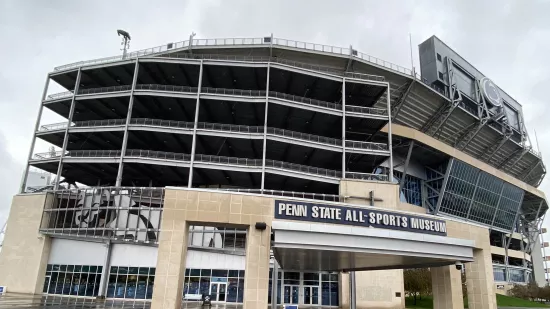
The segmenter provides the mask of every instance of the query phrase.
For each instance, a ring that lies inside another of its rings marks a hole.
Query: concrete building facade
[[[469,308],[496,308],[495,293],[505,293],[514,284],[545,280],[539,239],[540,225],[548,207],[544,193],[536,188],[546,173],[539,154],[531,148],[519,104],[434,36],[420,45],[422,75],[354,50],[267,37],[251,39],[191,40],[118,56],[60,66],[48,75],[27,165],[56,175],[54,186],[27,193],[27,172],[22,179],[21,193],[14,197],[0,259],[0,284],[13,292],[91,297],[151,300],[153,308],[180,308],[181,304],[207,294],[215,303],[240,303],[245,308],[264,308],[278,304],[348,308],[404,308],[403,268],[427,268],[431,269],[435,308],[462,308],[461,271],[465,271]],[[68,119],[65,123],[41,125],[40,120],[44,107]],[[34,144],[37,137],[54,145],[61,150],[35,154]],[[47,95],[50,80],[68,89],[65,93]]]

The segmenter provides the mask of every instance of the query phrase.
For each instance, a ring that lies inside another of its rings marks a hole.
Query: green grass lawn
[[[517,298],[501,295],[497,294],[497,307],[528,307],[535,308],[544,307],[548,308],[549,306],[536,302],[533,302]],[[414,300],[412,297],[406,297],[406,308],[429,309],[433,308],[433,301],[430,296],[422,297],[422,300],[417,298],[417,304],[413,306]],[[467,298],[464,298],[464,307],[468,309]]]

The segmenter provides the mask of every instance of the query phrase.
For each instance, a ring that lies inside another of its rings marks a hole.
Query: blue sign
[[[227,282],[227,278],[223,277],[211,277],[211,282]]]
[[[293,220],[315,222],[361,226],[405,231],[410,232],[447,236],[446,223],[444,220],[431,219],[426,217],[411,215],[401,213],[384,211],[362,208],[310,203],[294,201],[275,200],[275,219]]]
[[[5,287],[4,286],[0,286],[0,294],[3,294],[4,292]]]

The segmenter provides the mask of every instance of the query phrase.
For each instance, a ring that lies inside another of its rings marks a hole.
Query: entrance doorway
[[[303,300],[303,304],[310,305],[318,305],[319,303],[319,287],[317,286],[304,286]]]
[[[285,285],[284,287],[284,291],[283,300],[284,304],[298,304],[299,302],[299,285]]]
[[[51,275],[46,275],[43,289],[43,293],[47,293],[46,294],[50,293],[49,288],[50,290],[51,282]]]
[[[215,302],[225,302],[226,300],[227,287],[227,283],[223,282],[214,282],[210,283],[210,290],[211,300]]]

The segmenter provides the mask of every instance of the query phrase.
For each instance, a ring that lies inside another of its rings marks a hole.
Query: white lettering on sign
[[[277,201],[276,205],[276,218],[295,218],[296,220],[311,221],[331,222],[343,224],[349,224],[361,226],[368,226],[394,229],[410,231],[424,231],[431,234],[446,234],[446,223],[441,220],[436,220],[403,214],[391,213],[391,212],[349,207],[335,206],[306,203],[297,203],[282,201]]]

